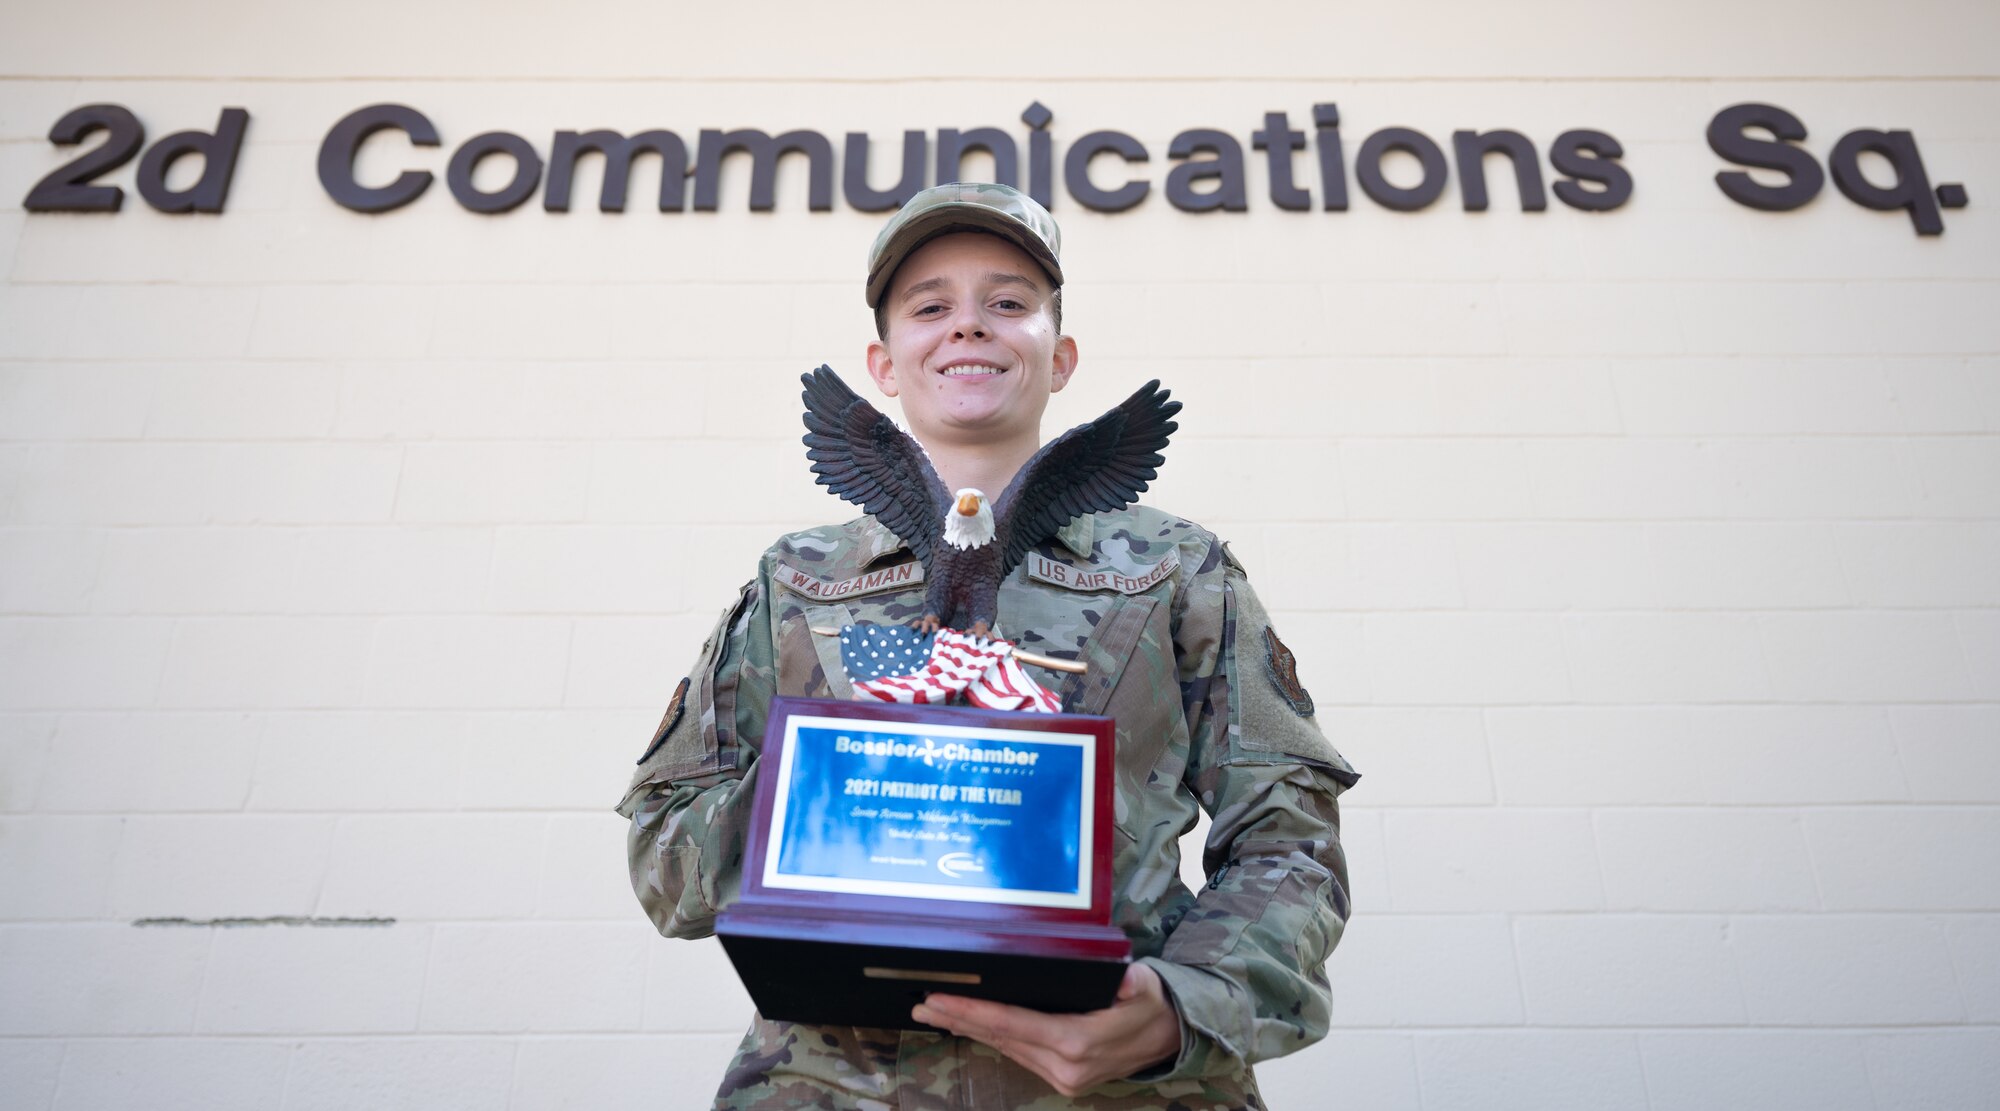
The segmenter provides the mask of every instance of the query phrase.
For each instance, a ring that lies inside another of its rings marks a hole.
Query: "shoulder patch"
[[[1031,579],[1077,591],[1114,591],[1125,595],[1143,593],[1173,575],[1180,567],[1178,553],[1170,552],[1158,562],[1129,574],[1113,570],[1095,570],[1076,567],[1047,557],[1038,552],[1031,552],[1026,559],[1027,574]]]
[[[650,758],[681,718],[685,708],[684,701],[690,686],[690,677],[684,677],[677,687],[649,744],[634,765],[642,764]]]
[[[1313,700],[1299,681],[1295,655],[1278,637],[1273,628],[1267,625],[1263,631],[1267,652],[1267,668],[1272,681],[1294,710],[1302,717],[1311,717],[1315,711]]]
[[[816,601],[833,601],[911,586],[925,581],[925,569],[921,563],[913,560],[843,580],[828,580],[785,564],[777,564],[771,579],[782,588]]]

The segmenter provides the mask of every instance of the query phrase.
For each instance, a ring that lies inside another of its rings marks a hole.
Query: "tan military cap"
[[[1059,262],[1060,231],[1050,212],[1031,197],[1011,187],[993,183],[958,182],[936,186],[919,193],[906,202],[881,231],[871,249],[865,299],[871,309],[881,304],[896,270],[909,255],[931,239],[954,232],[975,231],[999,235],[1018,246],[1038,262],[1058,288],[1064,281]]]

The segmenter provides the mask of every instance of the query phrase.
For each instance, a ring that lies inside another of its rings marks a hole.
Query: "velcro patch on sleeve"
[[[685,710],[685,697],[691,685],[690,677],[684,677],[678,685],[649,744],[634,765],[641,764],[650,758],[678,722]]]
[[[1027,574],[1032,579],[1075,591],[1113,591],[1123,594],[1136,594],[1145,592],[1173,575],[1180,567],[1179,554],[1170,553],[1158,562],[1130,573],[1113,570],[1099,570],[1080,568],[1049,558],[1038,552],[1031,552],[1026,559]]]
[[[785,564],[778,564],[772,579],[782,588],[816,601],[835,601],[889,590],[905,588],[925,581],[925,571],[922,563],[910,561],[842,580],[827,580]]]
[[[1274,684],[1296,713],[1303,717],[1311,717],[1315,711],[1313,699],[1298,679],[1296,656],[1278,637],[1273,628],[1267,625],[1263,631],[1267,652],[1267,669]]]

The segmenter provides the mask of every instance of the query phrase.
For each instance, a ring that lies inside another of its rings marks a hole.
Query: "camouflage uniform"
[[[1327,1031],[1329,994],[1322,967],[1350,912],[1336,798],[1357,776],[1311,721],[1312,707],[1241,568],[1212,533],[1146,507],[1077,518],[1044,543],[1000,587],[999,630],[1034,652],[1087,661],[1085,676],[1028,668],[1072,712],[1109,714],[1118,720],[1113,919],[1161,979],[1182,1021],[1179,1056],[1147,1072],[1070,1099],[983,1044],[942,1034],[753,1022],[716,1098],[718,1108],[1261,1108],[1250,1063],[1304,1048]],[[774,695],[851,696],[835,638],[812,635],[811,626],[908,622],[919,616],[924,593],[904,544],[870,517],[783,537],[720,620],[647,750],[619,812],[633,820],[629,843],[632,884],[652,920],[670,938],[710,935],[717,910],[735,897],[769,699]],[[1209,882],[1196,894],[1180,882],[1178,838],[1196,824],[1198,804],[1213,816],[1203,861]]]

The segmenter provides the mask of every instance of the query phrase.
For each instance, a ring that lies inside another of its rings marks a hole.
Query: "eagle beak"
[[[979,512],[980,500],[975,494],[965,494],[958,498],[956,504],[956,512],[967,517],[975,516]]]

